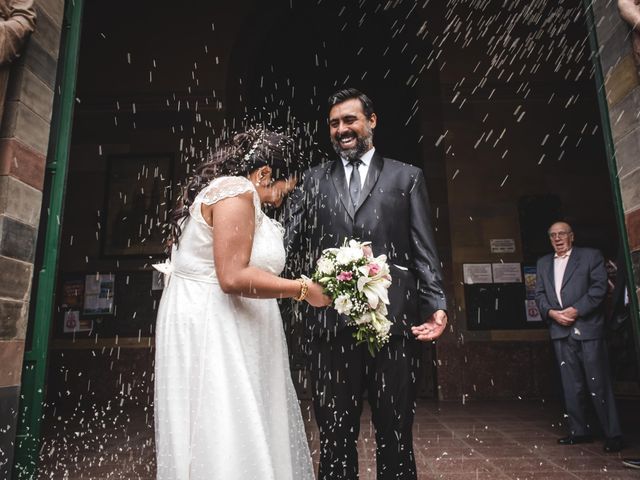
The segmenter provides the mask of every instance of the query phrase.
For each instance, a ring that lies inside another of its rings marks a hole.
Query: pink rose
[[[379,265],[372,263],[368,265],[369,267],[369,276],[374,276],[379,273],[380,269]]]
[[[353,276],[352,272],[342,271],[337,277],[338,280],[341,281],[348,281],[352,280]]]

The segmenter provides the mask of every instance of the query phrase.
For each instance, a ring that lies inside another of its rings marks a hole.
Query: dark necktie
[[[352,204],[355,208],[358,204],[361,188],[361,179],[359,171],[359,167],[363,162],[359,159],[353,159],[348,162],[352,167],[351,176],[350,174],[349,191],[350,195]]]

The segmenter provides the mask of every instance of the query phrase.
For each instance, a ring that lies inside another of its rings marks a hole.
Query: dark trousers
[[[346,328],[329,341],[325,339],[313,339],[309,346],[311,376],[315,417],[319,427],[321,448],[318,480],[356,480],[358,476],[358,463],[357,442],[359,434],[363,392],[367,389],[376,439],[377,480],[413,480],[417,478],[413,448],[412,427],[415,410],[416,386],[416,375],[419,365],[420,345],[418,341],[399,336],[392,336],[389,342],[375,357],[371,357],[365,345],[356,346],[352,336],[353,328]]]
[[[565,407],[568,417],[570,434],[578,436],[589,434],[588,427],[586,397],[590,397],[606,438],[615,437],[621,435],[621,431],[610,377],[608,357],[605,343],[603,339],[586,340],[579,341],[571,337],[561,339],[553,340],[554,347],[560,371],[565,400]]]

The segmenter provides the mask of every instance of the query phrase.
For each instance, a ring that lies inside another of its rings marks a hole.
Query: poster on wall
[[[527,299],[525,302],[526,314],[526,318],[527,322],[543,322],[537,306],[535,300],[531,300]]]
[[[90,319],[82,319],[80,316],[80,311],[76,310],[69,310],[64,313],[64,324],[63,329],[64,333],[69,333],[87,331],[91,331],[93,326],[93,321]]]
[[[523,266],[526,299],[531,300],[535,300],[536,279],[537,277],[536,270],[536,266]]]
[[[492,263],[493,278],[495,283],[522,283],[522,276],[520,263]]]
[[[535,266],[523,266],[526,301],[525,302],[526,318],[527,322],[542,322],[542,319],[535,301],[535,295],[537,271]]]
[[[115,275],[111,274],[93,274],[85,276],[85,287],[84,306],[83,313],[86,315],[93,315],[112,314],[114,306],[114,287]]]
[[[508,238],[506,239],[490,239],[490,245],[491,253],[515,253],[516,249],[515,239]]]
[[[72,278],[66,278],[62,283],[62,294],[61,307],[64,309],[80,310],[83,306],[84,292],[85,282],[83,276],[77,276]]]
[[[492,283],[493,281],[491,266],[491,264],[463,264],[463,275],[465,284],[481,284]]]

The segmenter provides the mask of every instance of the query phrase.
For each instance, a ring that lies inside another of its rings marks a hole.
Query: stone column
[[[0,478],[11,478],[11,472],[20,384],[35,253],[42,201],[42,193],[54,95],[60,38],[65,0],[41,0],[35,6],[39,26],[25,45],[19,40],[11,44],[22,50],[9,49],[7,61],[13,61],[0,67],[0,84],[6,81],[6,90],[0,90],[0,110],[2,117],[0,128],[0,415],[4,426],[0,431]],[[9,40],[16,40],[14,24],[9,34]],[[19,21],[17,28],[23,27],[25,22]],[[5,6],[13,2],[1,2]]]

